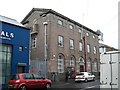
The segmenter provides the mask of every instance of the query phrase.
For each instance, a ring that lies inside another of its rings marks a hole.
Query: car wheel
[[[85,82],[88,82],[88,79],[86,77]]]
[[[94,76],[93,81],[95,81],[95,77]]]
[[[50,88],[51,86],[51,85],[47,83],[46,86],[46,88]]]
[[[27,88],[24,84],[23,86],[21,86],[19,90],[27,90]]]

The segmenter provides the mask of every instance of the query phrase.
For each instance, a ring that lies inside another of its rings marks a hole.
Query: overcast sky
[[[95,31],[99,30],[98,29],[103,32],[104,36],[104,43],[110,46],[117,48],[118,46],[118,1],[120,1],[120,0],[0,0],[0,15],[2,15],[10,18],[15,19],[20,22],[22,21],[25,16],[29,13],[32,8],[43,8],[52,9],[59,13],[60,13],[82,24]]]

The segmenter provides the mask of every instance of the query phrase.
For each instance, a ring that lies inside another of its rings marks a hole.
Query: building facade
[[[120,50],[113,47],[100,43],[99,44],[99,48],[100,54],[111,51],[118,51]]]
[[[85,26],[65,16],[50,9],[45,9],[33,8],[28,14],[22,21],[22,24],[26,26],[27,27],[31,28],[31,51],[30,55],[31,55],[30,59],[35,61],[45,61],[45,57],[47,56],[47,66],[48,76],[51,76],[52,73],[55,73],[58,77],[62,79],[65,75],[66,72],[69,71],[69,74],[71,78],[74,77],[74,74],[79,72],[86,71],[96,73],[100,72],[99,71],[99,49],[98,34],[92,30]]]
[[[10,75],[21,72],[29,72],[29,42],[30,30],[26,28],[21,24],[16,21],[16,20],[8,18],[9,17],[0,16],[0,88],[5,88],[7,84],[9,79],[10,79]]]

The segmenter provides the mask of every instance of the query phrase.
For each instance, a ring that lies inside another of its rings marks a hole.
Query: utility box
[[[106,52],[101,54],[100,57],[100,89],[102,90],[107,88],[109,90],[115,89],[116,90],[120,90],[120,52],[118,51],[109,51],[111,52]]]

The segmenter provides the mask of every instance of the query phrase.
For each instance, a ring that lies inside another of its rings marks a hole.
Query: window
[[[20,78],[19,75],[12,75],[10,79],[11,80],[18,80]]]
[[[33,74],[34,78],[37,79],[42,79],[42,77],[37,74]]]
[[[95,58],[95,61],[93,63],[93,72],[97,72],[97,60]]]
[[[23,52],[21,51],[23,51],[23,46],[19,46],[19,51]]]
[[[79,50],[82,51],[83,49],[82,42],[79,42]]]
[[[73,29],[73,25],[69,25],[69,28],[72,29]]]
[[[39,25],[38,24],[34,24],[33,27],[33,31],[38,31],[39,29]]]
[[[90,35],[87,31],[86,36],[90,36]]]
[[[58,73],[63,73],[64,71],[64,56],[61,54],[59,54],[58,57]]]
[[[80,28],[79,31],[80,41],[82,38],[82,30]]]
[[[84,60],[82,56],[79,58],[80,63],[81,62],[84,62]]]
[[[90,46],[91,45],[87,44],[87,52],[90,53]]]
[[[23,77],[25,79],[34,79],[33,75],[31,74],[24,74]]]
[[[90,57],[87,61],[87,68],[88,70],[86,71],[91,72],[91,66]]]
[[[70,64],[70,66],[74,67],[75,65],[75,61],[74,57],[71,57]]]
[[[12,46],[10,45],[4,44],[0,44],[0,68],[2,73],[0,73],[0,78],[2,78],[1,84],[2,83],[7,83],[10,78],[11,72],[11,66],[12,52]]]
[[[63,21],[62,20],[58,20],[58,23],[59,25],[63,25]]]
[[[72,39],[70,39],[70,49],[74,49],[74,40]]]
[[[37,38],[32,38],[32,48],[36,48],[36,46]]]
[[[63,36],[58,36],[58,46],[63,47],[64,45],[64,40]]]
[[[97,53],[96,46],[93,48],[93,53],[96,54]]]

